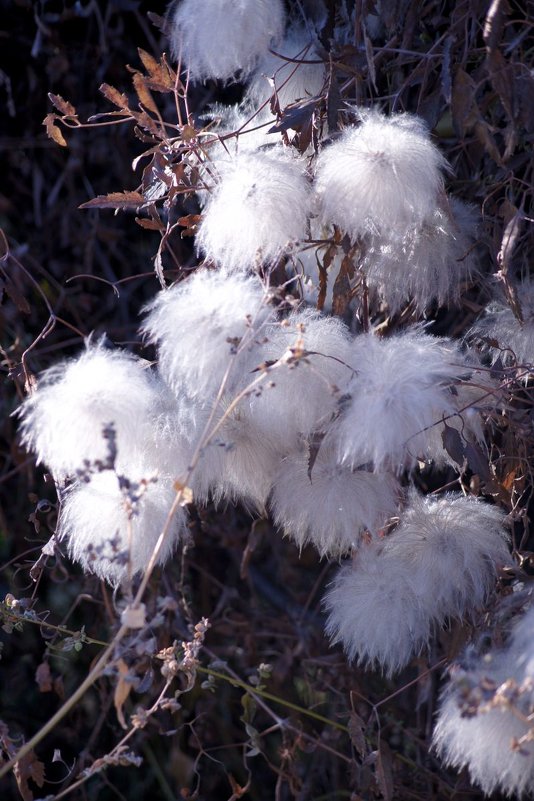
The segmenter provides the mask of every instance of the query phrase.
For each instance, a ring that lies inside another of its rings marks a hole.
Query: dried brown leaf
[[[40,664],[36,669],[35,678],[40,692],[48,692],[52,691],[53,687],[52,682],[52,676],[50,670],[49,664],[45,661]]]
[[[129,111],[128,99],[126,95],[123,94],[113,87],[106,83],[102,83],[99,88],[99,91],[113,104],[125,111]]]
[[[137,72],[133,74],[133,83],[140,102],[145,108],[154,113],[157,114],[158,110],[147,84],[147,82],[144,76]]]
[[[57,117],[54,113],[47,114],[43,122],[44,127],[45,125],[47,136],[54,141],[59,145],[63,147],[67,147],[67,143],[63,136],[62,132],[55,124]]]
[[[376,755],[376,778],[380,792],[385,801],[392,801],[394,794],[393,767],[393,755],[388,745],[383,741]]]
[[[362,759],[366,755],[367,749],[365,737],[365,731],[366,727],[363,720],[356,712],[352,711],[348,723],[348,729],[350,738],[353,745]]]
[[[20,794],[24,801],[33,801],[34,795],[29,786],[29,780],[31,780],[40,788],[43,786],[45,777],[44,764],[36,758],[35,752],[32,750],[14,764],[13,771]]]
[[[143,195],[134,191],[125,191],[123,192],[115,192],[100,196],[87,201],[79,206],[80,209],[89,208],[108,208],[113,209],[138,208],[146,203]]]
[[[114,693],[114,703],[119,723],[124,730],[128,728],[124,717],[123,706],[130,694],[132,687],[132,682],[127,679],[129,672],[128,666],[123,659],[118,659],[117,666],[119,673],[118,679]]]
[[[52,93],[48,93],[48,96],[53,105],[57,108],[60,113],[66,116],[70,116],[75,117],[77,116],[75,107],[69,102],[65,100],[61,96]]]
[[[135,222],[141,227],[145,229],[158,231],[162,232],[166,229],[162,224],[157,222],[156,220],[136,217]]]

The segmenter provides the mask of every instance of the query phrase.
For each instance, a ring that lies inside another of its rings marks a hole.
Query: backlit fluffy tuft
[[[272,263],[296,241],[306,236],[306,231],[310,191],[303,167],[298,160],[278,149],[269,152],[241,153],[230,161],[217,162],[216,166],[221,167],[221,179],[207,202],[197,236],[197,245],[207,259],[211,260],[228,270],[251,271],[260,263]]]
[[[387,118],[373,111],[366,116],[360,126],[347,128],[336,142],[323,150],[317,162],[316,177],[316,191],[324,223],[335,223],[354,240],[367,234],[396,231],[401,235],[410,225],[419,225],[431,218],[437,206],[439,194],[444,190],[441,171],[446,165],[445,159],[432,143],[422,120],[409,115],[399,115]]]
[[[417,596],[406,572],[398,568],[394,561],[383,558],[380,546],[376,544],[359,548],[353,563],[339,569],[324,600],[328,615],[326,631],[334,643],[341,642],[350,660],[371,668],[379,666],[388,676],[405,667],[413,656],[421,651],[430,638],[432,621],[426,609]]]
[[[519,321],[508,304],[503,301],[495,301],[487,307],[485,316],[478,320],[470,333],[479,337],[485,337],[495,340],[498,345],[490,347],[494,362],[499,358],[504,365],[516,364],[527,367],[530,374],[534,368],[534,281],[525,280],[517,286],[518,298],[523,318],[523,324]]]
[[[322,91],[326,76],[325,65],[320,61],[309,33],[302,29],[298,28],[291,30],[275,49],[280,55],[293,60],[288,61],[272,53],[268,53],[261,62],[251,81],[246,94],[246,100],[257,108],[268,101],[275,91],[281,109],[299,100],[304,100],[319,95]],[[321,63],[296,63],[300,60]]]
[[[435,620],[441,623],[448,617],[467,618],[476,610],[484,606],[495,585],[498,567],[510,563],[508,539],[503,527],[504,514],[499,508],[470,497],[451,493],[438,498],[430,496],[423,497],[412,491],[408,508],[403,511],[399,525],[385,543],[383,557],[395,561],[401,571],[406,570],[418,598]]]
[[[427,645],[433,630],[448,617],[470,617],[476,608],[485,603],[495,582],[498,565],[509,563],[510,559],[502,526],[503,513],[481,502],[451,495],[439,499],[419,498],[414,494],[396,530],[380,543],[358,550],[353,566],[342,567],[324,601],[329,613],[327,632],[335,642],[342,642],[349,658],[369,666],[379,665],[389,675],[402,668]]]
[[[354,341],[348,361],[357,371],[347,388],[348,398],[344,403],[340,417],[330,428],[329,438],[337,442],[341,460],[354,468],[371,461],[377,471],[388,468],[399,471],[415,467],[419,460],[447,461],[447,456],[440,443],[445,419],[448,426],[459,428],[463,435],[480,436],[481,430],[476,405],[479,400],[485,407],[494,403],[493,397],[486,386],[478,389],[476,385],[482,378],[454,342],[434,337],[417,329],[382,340],[372,334],[359,335]]]
[[[204,0],[201,4],[196,0],[181,0],[171,18],[170,37],[173,57],[180,60],[190,74],[193,80],[200,81],[210,78],[226,81],[240,75],[248,74],[267,51],[272,41],[280,38],[283,32],[285,16],[282,0]]]
[[[127,464],[130,455],[143,439],[152,439],[151,427],[153,415],[159,407],[161,390],[146,363],[123,351],[113,351],[88,341],[85,351],[76,359],[61,363],[49,369],[40,377],[36,391],[22,406],[19,413],[22,419],[22,440],[24,445],[36,453],[38,462],[46,464],[57,479],[62,479],[84,467],[84,462],[106,461],[109,453],[108,441],[103,436],[103,429],[112,423],[115,430],[118,459]]]
[[[257,344],[262,325],[274,318],[274,312],[268,304],[266,292],[259,278],[200,270],[185,280],[169,289],[162,291],[147,309],[148,313],[143,328],[149,339],[158,346],[159,369],[162,376],[178,397],[183,394],[206,401],[218,392],[226,372],[230,368],[226,389],[230,392],[243,377],[242,372]]]
[[[410,228],[401,238],[385,235],[372,237],[366,250],[362,266],[371,292],[388,305],[391,314],[397,313],[411,301],[415,304],[415,310],[422,314],[435,303],[441,306],[459,300],[461,282],[471,279],[476,270],[477,261],[473,245],[476,232],[476,218],[471,209],[457,201],[452,204],[449,212],[439,208],[421,225]],[[453,212],[458,211],[458,218]]]
[[[111,470],[95,473],[88,482],[75,485],[66,492],[61,509],[58,526],[58,538],[67,540],[69,553],[73,559],[81,563],[84,569],[115,585],[123,581],[128,575],[128,560],[130,560],[132,577],[146,568],[159,536],[163,529],[176,494],[172,479],[160,475],[153,481],[154,474],[150,470],[144,471],[138,467],[130,472],[130,489],[121,488],[117,474]],[[169,558],[185,528],[186,514],[180,507],[174,516],[158,561],[161,565]],[[138,499],[132,507],[131,496]]]
[[[278,469],[270,500],[270,504],[275,522],[287,535],[292,537],[301,548],[309,542],[313,544],[322,556],[337,558],[359,545],[361,533],[365,531],[375,534],[396,511],[400,489],[392,477],[361,471],[353,471],[338,464],[333,454],[321,447],[309,476],[309,452],[304,448],[283,460]]]
[[[275,443],[278,451],[296,446],[299,434],[308,435],[326,423],[337,407],[337,402],[341,389],[353,373],[348,365],[350,350],[350,337],[347,327],[337,318],[327,317],[308,309],[291,314],[287,319],[267,330],[266,341],[262,349],[262,357],[265,362],[276,363],[265,377],[260,389],[243,401],[243,410],[248,405],[247,415],[255,427]]]

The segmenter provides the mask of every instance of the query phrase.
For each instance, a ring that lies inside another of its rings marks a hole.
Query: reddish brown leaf
[[[44,661],[38,667],[36,671],[35,678],[40,692],[48,692],[52,691],[52,678],[48,662]]]
[[[48,137],[55,141],[59,145],[63,147],[67,147],[67,143],[62,134],[61,130],[56,126],[55,122],[57,118],[56,114],[50,113],[45,118],[43,121],[43,125],[45,126]]]
[[[69,102],[63,99],[60,95],[56,95],[52,93],[48,93],[48,96],[53,105],[57,108],[60,113],[66,116],[71,116],[76,117],[76,110],[74,106]]]
[[[145,229],[152,230],[160,231],[161,232],[165,230],[164,226],[156,221],[152,219],[142,218],[136,217],[135,222],[141,227]]]
[[[119,92],[118,90],[106,83],[102,83],[99,90],[110,102],[124,110],[129,111],[127,96]]]
[[[172,91],[174,88],[174,84],[176,76],[167,63],[162,59],[161,63],[157,61],[154,57],[139,47],[138,52],[141,60],[145,68],[149,74],[148,85],[153,89],[157,91]]]
[[[17,761],[14,766],[13,771],[23,801],[33,801],[34,795],[28,783],[31,779],[40,789],[43,785],[45,776],[44,768],[44,764],[37,759],[33,750]]]
[[[118,721],[123,729],[127,729],[127,725],[124,717],[123,706],[130,694],[132,687],[132,682],[127,679],[129,672],[128,665],[121,659],[119,659],[117,664],[119,675],[114,694],[114,705],[116,710]]]
[[[133,74],[133,83],[140,102],[145,108],[154,113],[157,114],[158,110],[147,84],[145,77],[137,72]]]
[[[145,199],[142,194],[134,191],[125,191],[123,192],[114,192],[107,195],[98,196],[80,205],[79,209],[90,208],[108,208],[112,209],[129,208],[138,208],[145,204]]]

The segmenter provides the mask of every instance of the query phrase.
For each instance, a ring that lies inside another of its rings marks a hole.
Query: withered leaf
[[[150,75],[147,82],[151,89],[162,92],[173,90],[176,76],[167,63],[162,59],[161,63],[156,60],[151,54],[138,47],[139,56],[145,68]]]
[[[36,668],[35,678],[40,692],[48,692],[52,691],[53,687],[52,682],[52,678],[48,662],[44,661]]]
[[[54,94],[50,92],[48,96],[53,105],[57,108],[60,113],[66,116],[77,116],[75,107],[69,102],[65,100],[59,95]]]
[[[140,102],[145,108],[154,113],[157,114],[158,110],[147,84],[145,77],[136,71],[133,76],[133,83]]]
[[[63,136],[61,130],[56,126],[55,122],[58,117],[53,113],[49,113],[42,122],[46,129],[47,136],[57,143],[59,145],[63,147],[67,147],[67,143]]]
[[[134,191],[125,191],[123,192],[113,192],[106,195],[102,195],[85,202],[79,206],[80,209],[89,208],[109,208],[113,209],[128,208],[137,208],[141,206],[145,203],[145,199],[143,195]]]
[[[394,792],[393,771],[393,764],[392,753],[388,745],[384,742],[382,742],[376,756],[376,778],[380,792],[385,801],[392,801]]]
[[[350,716],[348,724],[348,729],[350,738],[353,745],[356,749],[360,757],[363,758],[367,752],[364,732],[366,727],[361,717],[357,713],[353,711]]]
[[[115,688],[114,697],[114,703],[119,723],[124,730],[128,728],[124,717],[123,706],[129,696],[132,689],[132,682],[127,679],[129,672],[128,666],[123,659],[119,659],[117,665],[119,673],[118,680]]]
[[[165,229],[163,225],[155,220],[151,219],[135,217],[135,222],[141,227],[149,230],[164,231]]]
[[[45,776],[44,764],[36,758],[35,752],[32,750],[14,764],[13,771],[18,787],[20,793],[24,801],[33,801],[34,795],[28,784],[30,778],[40,789],[43,785]]]
[[[99,91],[112,103],[121,109],[129,111],[128,100],[127,96],[108,84],[103,82],[99,87]]]

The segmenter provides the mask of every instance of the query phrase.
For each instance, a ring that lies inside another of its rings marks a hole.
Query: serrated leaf
[[[60,113],[66,116],[71,116],[75,117],[77,116],[75,107],[69,102],[65,100],[61,96],[52,93],[48,93],[48,96],[53,105],[57,108]]]
[[[125,191],[123,192],[115,192],[100,196],[87,201],[79,206],[80,209],[89,208],[109,208],[113,209],[128,208],[137,208],[145,204],[145,199],[143,195],[134,191]]]
[[[57,118],[54,113],[47,114],[43,122],[44,127],[45,125],[47,136],[54,141],[59,145],[63,147],[67,147],[67,143],[63,136],[61,130],[57,127],[55,123]]]
[[[154,113],[157,114],[158,110],[150,91],[148,88],[146,80],[144,76],[137,72],[133,76],[133,82],[139,101],[145,108]]]
[[[102,83],[99,88],[99,91],[112,103],[121,109],[129,111],[128,100],[127,96],[123,94],[113,87],[106,83]]]
[[[141,227],[145,229],[152,230],[160,231],[160,232],[165,230],[163,225],[155,220],[151,219],[135,217],[135,222]]]

